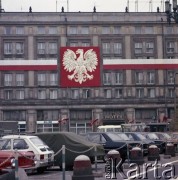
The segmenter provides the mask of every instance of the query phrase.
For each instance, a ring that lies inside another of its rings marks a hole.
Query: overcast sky
[[[35,12],[54,12],[58,11],[59,12],[61,11],[61,7],[63,6],[65,11],[67,11],[67,6],[69,10],[69,12],[79,12],[77,11],[85,12],[89,12],[93,11],[93,7],[96,6],[96,11],[101,12],[124,12],[127,5],[128,0],[1,0],[2,6],[3,9],[7,12],[14,12],[24,11],[22,12],[28,11],[30,6],[32,7],[32,11]],[[142,12],[151,12],[152,10],[154,13],[159,5],[160,11],[163,11],[164,5],[163,5],[165,0],[133,0],[129,0],[129,11],[132,12],[137,12],[135,11]],[[138,1],[138,5],[136,2]]]

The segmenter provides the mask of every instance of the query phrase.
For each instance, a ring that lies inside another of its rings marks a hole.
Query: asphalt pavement
[[[114,179],[121,180],[126,179],[124,180],[133,179],[145,179],[152,180],[157,178],[155,176],[159,177],[156,179],[162,179],[160,180],[169,179],[173,179],[175,180],[178,176],[178,154],[174,157],[168,156],[166,156],[162,154],[161,157],[160,161],[157,162],[157,167],[155,173],[155,161],[147,161],[147,157],[144,158],[144,164],[139,166],[140,173],[139,176],[136,176],[135,166],[129,167],[131,166],[127,163],[126,162],[123,166],[123,170],[124,174],[122,173],[117,172],[116,174],[109,175],[106,171],[106,163],[101,163],[101,162],[97,164],[97,172],[96,170],[96,166],[94,163],[92,166],[92,170],[95,178],[93,179],[97,180],[101,180]],[[54,167],[46,171],[42,174],[34,174],[28,175],[28,180],[72,180],[73,172],[74,171],[65,171],[65,177],[63,173],[63,171],[59,170],[59,168],[58,167]],[[147,169],[146,173],[144,172],[145,166],[149,166],[150,165]],[[164,172],[169,170],[169,172],[165,173]],[[170,164],[169,166],[166,164]],[[80,179],[83,180],[83,178]]]

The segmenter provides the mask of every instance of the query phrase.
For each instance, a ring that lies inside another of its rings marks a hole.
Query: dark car
[[[151,140],[146,138],[147,137],[143,136],[141,132],[125,132],[125,133],[129,138],[131,140],[138,142],[140,142],[141,146],[143,150],[143,154],[146,155],[148,154],[148,147],[153,144],[155,144],[154,141]]]
[[[175,149],[177,149],[177,147],[178,141],[171,137],[172,136],[165,132],[155,132],[157,136],[158,136],[160,140],[162,140],[167,143],[171,143],[174,144]]]
[[[55,153],[54,158],[54,165],[57,166],[62,167],[62,153],[61,149],[64,144],[65,146],[65,159],[66,169],[71,170],[73,167],[75,158],[80,155],[84,155],[88,156],[91,160],[92,161],[94,161],[95,154],[97,155],[95,156],[100,156],[104,157],[105,155],[104,149],[102,145],[94,143],[91,142],[84,139],[84,138],[77,134],[70,132],[47,132],[45,133],[37,133],[36,135],[46,143],[54,152]],[[95,146],[96,148],[96,153],[95,150]]]
[[[164,153],[165,151],[166,142],[165,141],[160,139],[155,132],[142,132],[142,136],[143,134],[146,138],[151,140],[155,142],[155,145],[159,148],[160,152],[160,153]]]
[[[115,134],[119,135],[118,136],[126,142],[130,150],[131,149],[134,147],[141,147],[141,142],[140,141],[132,140],[123,132],[119,132]]]
[[[119,151],[123,163],[127,158],[128,150],[126,141],[119,137],[116,133],[110,132],[90,132],[84,135],[84,133],[82,136],[85,136],[86,139],[92,142],[102,144],[105,150],[106,155],[109,151],[114,149],[115,150]]]

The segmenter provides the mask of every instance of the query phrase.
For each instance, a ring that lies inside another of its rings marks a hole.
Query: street
[[[95,175],[95,180],[117,179],[119,180],[126,179],[151,179],[149,180],[158,179],[162,179],[160,180],[167,179],[175,179],[178,175],[178,156],[172,157],[170,158],[161,154],[160,162],[159,160],[157,163],[152,161],[147,161],[147,157],[144,158],[145,161],[143,165],[138,166],[134,165],[135,164],[129,166],[129,164],[128,163],[124,163],[123,167],[124,173],[125,174],[117,172],[116,174],[110,174],[110,177],[105,171],[105,169],[106,163],[101,162],[97,163],[97,171],[95,171],[96,167],[95,163],[92,165],[92,169]],[[65,174],[65,179],[63,176],[63,171],[60,171],[60,169],[56,167],[54,169],[54,167],[46,171],[42,174],[32,173],[34,174],[28,174],[28,179],[31,180],[41,180],[39,179],[47,180],[51,180],[49,179],[56,180],[72,180],[73,172],[74,171],[66,171]],[[169,165],[167,164],[170,163]]]

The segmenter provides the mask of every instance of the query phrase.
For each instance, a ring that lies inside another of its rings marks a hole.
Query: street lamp
[[[171,12],[171,5],[169,0],[166,0],[165,3],[165,11],[167,16],[167,20],[169,23],[170,24],[171,23],[171,19],[174,19],[175,23],[178,23],[178,9],[177,0],[173,0],[172,2],[173,6],[173,12]]]

